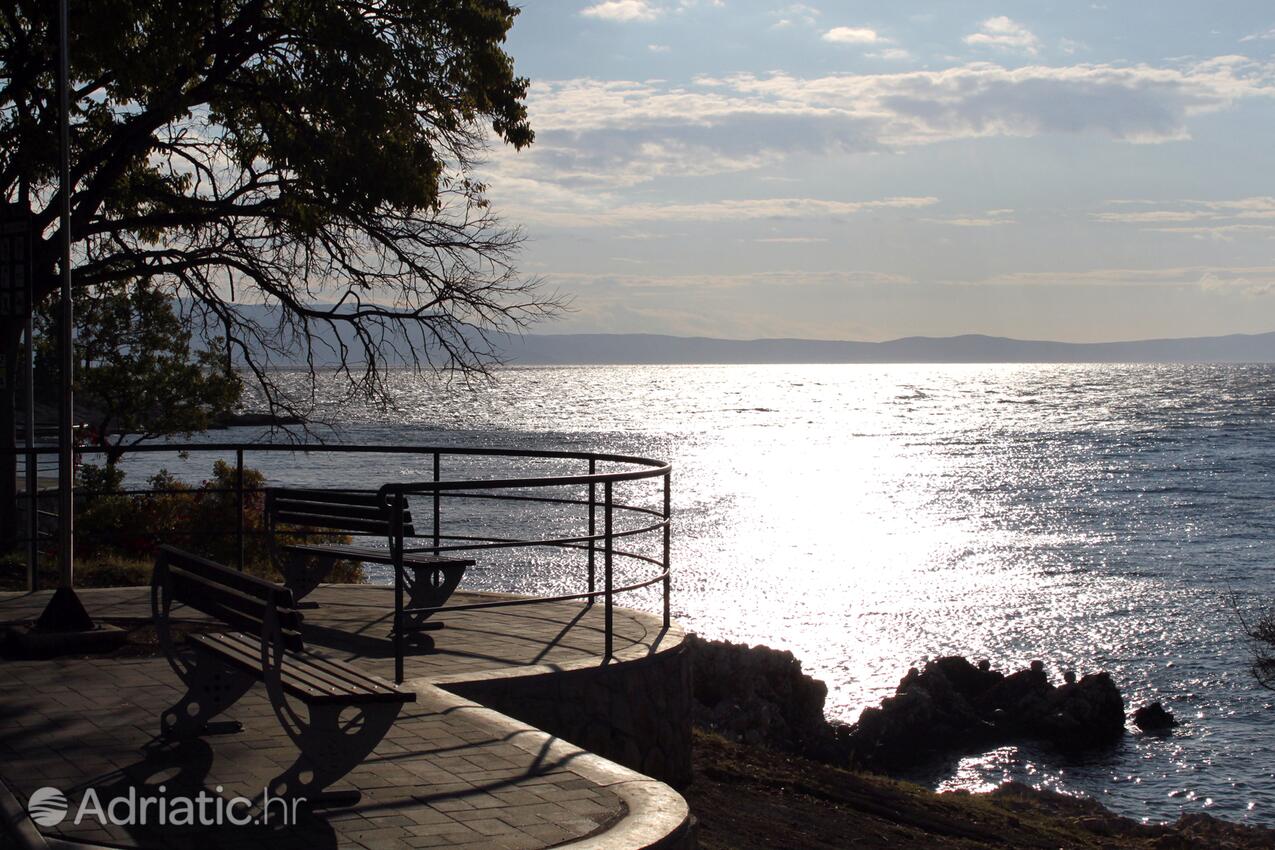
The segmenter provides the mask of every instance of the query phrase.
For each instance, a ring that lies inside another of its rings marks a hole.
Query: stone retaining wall
[[[676,788],[686,787],[691,777],[691,671],[686,643],[680,641],[647,657],[603,665],[510,676],[507,670],[463,681],[454,679],[435,682],[438,686],[535,727]]]

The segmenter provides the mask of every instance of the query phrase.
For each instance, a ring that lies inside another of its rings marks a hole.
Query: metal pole
[[[394,573],[395,606],[393,625],[393,646],[395,658],[395,682],[400,685],[404,679],[403,620],[402,616],[404,595],[403,576],[403,527],[404,498],[402,492],[396,492],[392,499],[391,532],[391,551]]]
[[[59,431],[59,483],[60,587],[74,589],[73,546],[74,542],[73,457],[73,400],[74,340],[71,263],[71,205],[69,107],[69,49],[67,0],[58,0],[59,30],[58,79],[60,152],[61,234],[61,297],[60,330],[61,396]]]
[[[605,586],[604,607],[605,633],[605,651],[604,660],[611,660],[613,656],[613,600],[612,596],[613,580],[613,540],[612,493],[613,483],[609,480],[604,483],[604,577]]]
[[[38,560],[38,537],[39,525],[38,502],[38,461],[34,449],[34,423],[33,310],[30,299],[29,285],[27,303],[29,310],[26,319],[25,333],[26,337],[25,366],[25,407],[26,427],[25,434],[26,464],[25,474],[28,509],[28,587],[33,592],[39,589]]]
[[[665,576],[663,582],[664,597],[663,602],[663,628],[667,630],[670,625],[670,607],[671,585],[670,562],[671,526],[671,470],[664,474],[664,493],[663,516],[664,520],[663,537],[663,568]]]
[[[433,554],[438,556],[440,543],[440,521],[441,515],[440,492],[436,487],[433,492]],[[436,450],[433,454],[433,479],[436,484],[440,479],[440,453]]]
[[[591,481],[589,485],[588,568],[588,593],[596,592],[596,529],[596,482]],[[596,475],[596,460],[592,458],[589,461],[589,476]],[[591,606],[595,603],[592,595],[587,602],[587,606]]]
[[[237,448],[236,453],[236,485],[237,507],[237,537],[238,565],[239,571],[243,572],[245,568],[245,509],[244,486],[244,453],[242,448]]]
[[[25,258],[24,304],[27,311],[24,330],[26,339],[24,371],[25,403],[26,494],[28,506],[28,588],[33,592],[39,589],[38,537],[39,529],[38,495],[38,460],[34,450],[35,439],[34,392],[34,318],[33,278],[30,269],[33,236],[31,232],[29,164],[26,159],[27,145],[20,145],[23,156],[19,186],[19,205],[26,219],[23,254]],[[24,101],[19,104],[19,126],[25,131],[29,115]]]

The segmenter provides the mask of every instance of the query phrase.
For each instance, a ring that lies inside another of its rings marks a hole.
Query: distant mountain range
[[[797,339],[734,340],[643,334],[589,334],[533,335],[507,338],[503,347],[509,363],[532,365],[561,364],[753,364],[776,363],[1014,363],[1047,362],[1070,363],[1275,362],[1275,332],[1261,334],[1101,343],[1073,343],[1025,340],[979,335],[944,337],[909,337],[883,342],[830,341]]]
[[[495,340],[506,362],[519,365],[849,363],[1015,363],[1044,362],[1074,363],[1275,362],[1275,332],[1252,335],[1238,335],[1100,343],[1074,343],[1026,340],[980,335],[944,337],[909,337],[881,342],[815,340],[790,338],[742,340],[648,334],[533,334],[501,337]],[[320,365],[331,360],[337,338],[333,329],[315,326],[316,358]],[[247,317],[272,325],[272,315],[260,305],[235,305]],[[405,342],[400,335],[389,334],[385,340],[403,350]],[[343,331],[347,345],[354,341]]]

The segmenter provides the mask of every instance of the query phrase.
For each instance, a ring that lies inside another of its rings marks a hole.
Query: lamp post
[[[41,631],[88,631],[95,627],[74,590],[74,479],[73,400],[74,338],[71,275],[71,186],[70,171],[68,21],[67,0],[58,0],[59,33],[57,79],[59,106],[60,161],[61,303],[59,322],[59,341],[61,373],[59,431],[59,482],[58,495],[60,574],[58,587],[36,625]]]

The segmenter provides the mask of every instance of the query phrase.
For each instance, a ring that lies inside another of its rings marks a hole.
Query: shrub
[[[121,490],[123,476],[88,465],[81,467],[81,499],[76,522],[76,562],[117,565],[102,572],[104,576],[132,577],[136,571],[118,565],[150,561],[158,544],[169,543],[233,567],[239,564],[238,525],[238,469],[220,459],[214,465],[212,477],[193,487],[163,469],[148,480],[150,492],[129,495]],[[276,580],[279,576],[273,562],[271,537],[266,533],[264,476],[258,469],[243,469],[244,510],[244,570]],[[334,582],[359,583],[365,580],[360,564],[342,561],[328,578]],[[276,530],[279,543],[298,542],[302,539],[286,526]],[[308,537],[310,542],[350,542],[349,536],[334,534]]]

